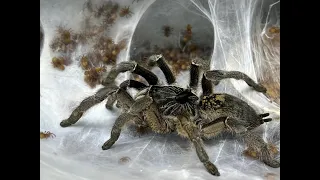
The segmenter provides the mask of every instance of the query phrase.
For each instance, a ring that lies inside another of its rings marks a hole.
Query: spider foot
[[[63,127],[68,127],[72,125],[72,123],[70,123],[67,119],[62,121],[61,120],[60,126]]]
[[[280,166],[280,162],[277,160],[263,160],[264,163],[269,166],[273,168],[279,168]]]
[[[215,176],[220,176],[220,174],[217,168],[214,164],[209,161],[207,162],[205,162],[204,165],[210,174],[214,175]]]
[[[261,154],[259,154],[260,158],[262,161],[263,162],[267,165],[273,168],[279,168],[280,166],[280,162],[275,158],[276,156],[279,152],[277,148],[273,145],[270,145],[270,144],[266,146],[261,149]]]
[[[263,86],[259,84],[257,84],[254,88],[255,90],[262,93],[266,93],[267,91],[267,89]]]
[[[111,148],[114,143],[115,142],[113,142],[110,140],[109,140],[105,142],[102,147],[102,150],[107,150]]]

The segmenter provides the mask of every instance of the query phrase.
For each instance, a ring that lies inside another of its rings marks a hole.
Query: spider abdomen
[[[254,109],[247,103],[239,98],[231,95],[222,93],[223,94],[214,94],[209,96],[205,96],[200,100],[199,106],[202,118],[207,122],[213,122],[220,118],[224,118],[225,119],[229,118],[231,120],[230,123],[235,126],[242,126],[246,128],[250,128],[251,129],[261,125],[261,119]]]

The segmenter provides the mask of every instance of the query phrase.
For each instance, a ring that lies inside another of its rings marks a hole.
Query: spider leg
[[[138,90],[141,90],[147,88],[145,87],[149,87],[148,86],[141,82],[134,80],[125,80],[127,81],[123,81],[120,85],[119,87],[125,89],[130,88],[134,88]]]
[[[191,64],[190,71],[190,77],[189,86],[192,90],[196,91],[198,87],[199,83],[200,69],[199,65],[196,64],[192,62]]]
[[[279,161],[275,159],[275,153],[272,152],[272,150],[268,144],[264,141],[262,137],[254,133],[244,126],[239,123],[238,124],[239,120],[229,118],[227,123],[226,124],[231,128],[232,132],[236,133],[239,137],[243,138],[248,147],[248,151],[252,151],[256,153],[257,153],[257,157],[267,165],[271,167],[276,168],[280,167],[280,163]]]
[[[225,118],[221,118],[216,121],[208,122],[204,121],[200,121],[199,125],[198,123],[199,130],[200,128],[201,137],[205,138],[206,139],[210,139],[216,136],[222,132],[226,129],[225,119],[225,121],[222,120]]]
[[[131,95],[124,89],[122,89],[120,88],[117,92],[116,94],[117,98],[117,104],[121,107],[123,111],[128,111],[130,108],[135,102]]]
[[[259,92],[266,93],[267,89],[261,85],[258,84],[254,82],[254,80],[250,78],[250,77],[243,73],[238,71],[230,71],[216,70],[212,70],[210,71],[206,71],[204,75],[205,75],[206,78],[214,83],[214,85],[220,84],[219,83],[220,81],[224,79],[233,78],[239,80],[243,80],[251,87],[255,90]]]
[[[118,87],[114,86],[110,85],[110,86],[102,88],[101,89],[97,91],[97,93],[92,96],[88,97],[82,101],[81,102],[73,111],[69,117],[69,118],[62,121],[61,120],[60,126],[63,127],[67,127],[73,124],[74,124],[82,117],[83,113],[93,106],[101,102],[108,97],[108,95],[118,89],[116,88]]]
[[[130,110],[120,115],[115,122],[112,128],[111,133],[109,140],[106,141],[102,147],[103,150],[106,150],[111,148],[113,144],[117,141],[121,133],[121,130],[122,128],[128,121],[133,120],[136,118],[140,118],[140,113],[146,109],[151,105],[152,101],[151,97],[145,96],[143,98],[137,99],[131,107]]]
[[[156,63],[157,65],[161,70],[165,76],[166,79],[168,84],[173,84],[176,80],[170,68],[166,62],[166,61],[162,54],[158,54],[160,55],[154,55],[149,57],[150,64],[151,63]]]
[[[112,128],[110,138],[103,144],[102,148],[103,150],[107,150],[111,148],[113,144],[117,141],[121,133],[121,130],[124,125],[131,120],[134,120],[136,118],[140,118],[136,115],[135,115],[128,113],[122,113],[116,120]]]
[[[200,161],[201,161],[208,171],[210,173],[215,176],[220,176],[220,174],[217,168],[213,163],[209,161],[209,158],[203,146],[202,141],[199,130],[196,125],[195,125],[187,118],[183,116],[179,116],[181,117],[178,117],[182,126],[188,135],[188,136],[190,140],[193,144],[196,150],[196,152]]]
[[[158,79],[156,75],[147,69],[137,64],[136,62],[131,61],[129,62],[122,62],[112,68],[108,75],[103,79],[101,84],[105,86],[107,86],[113,83],[114,83],[114,81],[119,74],[122,73],[129,71],[133,73],[141,76],[146,79],[147,82],[151,85],[155,85],[158,83]]]
[[[203,74],[201,82],[203,95],[205,96],[209,96],[209,95],[213,94],[213,85],[211,81],[206,78],[204,74]]]
[[[257,151],[258,157],[261,161],[262,161],[267,165],[273,168],[278,168],[280,167],[280,163],[279,161],[275,159],[275,153],[272,152],[272,150],[268,144],[264,141],[262,137],[249,131],[245,133],[244,132],[243,137],[248,147],[248,149],[252,149],[256,151]]]
[[[203,70],[208,70],[209,68],[209,63],[204,60],[200,58],[193,58],[192,61],[190,71],[190,81],[189,86],[195,91],[196,91],[199,85],[199,80],[201,76],[201,82],[202,92],[204,96],[213,94],[213,86],[211,81],[206,78],[203,72]]]
[[[117,96],[115,92],[111,94],[110,94],[105,105],[106,108],[110,110],[114,109],[113,108],[113,106],[117,99]]]
[[[110,95],[106,104],[106,108],[111,110],[116,100],[117,101],[118,99],[118,105],[122,106],[121,105],[121,103],[125,103],[123,105],[127,108],[125,109],[129,109],[134,102],[133,98],[126,92],[127,88],[134,88],[138,90],[140,90],[144,89],[148,86],[143,83],[140,82],[135,80],[126,80],[121,83],[119,87],[120,87],[118,91]]]

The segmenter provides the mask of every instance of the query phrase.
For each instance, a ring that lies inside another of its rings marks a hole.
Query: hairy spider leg
[[[220,176],[220,174],[216,166],[211,162],[210,161],[208,156],[203,146],[202,139],[201,139],[199,130],[196,125],[194,125],[190,119],[185,116],[179,116],[178,119],[179,119],[182,126],[187,133],[190,141],[192,142],[195,148],[199,159],[203,164],[206,167],[207,171],[213,175],[218,176]]]
[[[280,167],[280,163],[279,161],[275,159],[275,154],[272,153],[272,151],[269,146],[263,139],[262,137],[249,131],[247,132],[241,134],[241,135],[248,147],[248,149],[251,149],[257,152],[257,155],[259,159],[267,165],[273,168],[278,168]]]
[[[62,121],[60,124],[61,127],[67,127],[73,124],[74,124],[82,117],[83,113],[95,105],[101,102],[106,99],[109,95],[112,95],[111,99],[116,98],[111,94],[115,93],[118,88],[118,87],[114,85],[114,81],[117,76],[121,73],[125,72],[130,71],[136,74],[140,75],[146,79],[149,84],[154,85],[158,83],[158,79],[156,75],[150,71],[140,66],[135,62],[122,62],[112,68],[108,75],[102,80],[102,85],[106,86],[105,87],[100,89],[95,95],[88,97],[81,102],[75,109],[71,114],[68,119]],[[113,101],[111,100],[112,101],[108,103],[107,107]]]
[[[104,150],[110,149],[113,144],[117,141],[121,133],[121,130],[124,125],[131,120],[134,120],[134,118],[140,118],[141,112],[148,108],[151,104],[153,102],[151,97],[145,96],[144,97],[137,100],[134,103],[129,110],[129,111],[122,113],[116,120],[112,128],[111,133],[109,140],[106,141],[102,147],[103,151]]]
[[[69,118],[62,121],[61,120],[60,126],[63,127],[67,127],[72,125],[73,124],[74,124],[82,117],[83,113],[93,106],[101,102],[109,96],[109,94],[117,90],[118,89],[117,86],[113,85],[109,85],[111,86],[101,88],[92,96],[90,96],[84,99],[73,111],[69,117]]]
[[[166,61],[163,55],[161,54],[157,55],[154,55],[149,57],[149,61],[151,61],[148,63],[156,63],[157,65],[163,73],[165,77],[167,82],[169,85],[174,83],[176,81],[175,77],[172,72],[172,71]]]
[[[127,90],[127,88],[134,88],[140,91],[140,90],[144,89],[148,87],[147,85],[141,82],[134,80],[124,80],[119,86],[122,91],[120,92]],[[112,109],[114,104],[117,100],[117,95],[118,94],[114,93],[109,96],[107,101],[106,104],[106,108],[110,110]],[[131,98],[133,102],[133,98],[129,95]],[[124,94],[123,96],[125,96]]]
[[[211,81],[204,77],[203,69],[208,69],[208,67],[203,67],[204,65],[202,64],[205,64],[203,59],[199,58],[192,60],[191,64],[190,73],[190,80],[189,85],[191,89],[195,91],[197,90],[199,85],[199,80],[201,76],[201,84],[202,92],[203,96],[207,96],[213,94],[213,86]],[[208,66],[207,64],[206,66]]]
[[[267,89],[261,85],[255,83],[255,81],[245,74],[241,72],[237,71],[230,71],[216,70],[212,70],[210,71],[206,71],[204,75],[208,80],[212,81],[214,85],[218,85],[221,80],[231,78],[239,80],[243,80],[251,87],[255,90],[259,92],[266,93]]]
[[[129,71],[135,74],[142,76],[149,84],[150,85],[155,85],[158,83],[158,79],[156,75],[147,69],[141,66],[135,62],[134,61],[130,61],[128,62],[124,62],[120,63],[112,68],[106,78],[103,79],[101,84],[105,86],[114,83],[115,80],[120,73],[123,73]]]

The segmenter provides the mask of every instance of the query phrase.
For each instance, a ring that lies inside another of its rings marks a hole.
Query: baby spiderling
[[[53,137],[52,138],[57,136],[49,131],[43,131],[45,132],[40,132],[40,139],[48,139],[49,137]]]
[[[168,25],[164,25],[162,28],[163,32],[165,37],[169,37],[172,33],[173,28]]]
[[[122,17],[126,17],[127,18],[132,16],[133,12],[131,11],[129,6],[126,6],[120,10],[119,16]]]

